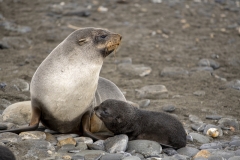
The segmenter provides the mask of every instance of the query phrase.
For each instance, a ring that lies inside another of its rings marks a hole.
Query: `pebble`
[[[207,158],[212,154],[207,150],[202,150],[200,151],[194,156],[194,160],[197,158]]]
[[[150,104],[150,99],[145,99],[138,101],[138,104],[140,108],[145,108],[149,106]]]
[[[198,149],[191,147],[184,147],[179,149],[178,148],[177,152],[182,155],[187,155],[185,156],[191,157],[195,156],[199,151]]]
[[[145,86],[140,89],[135,89],[135,94],[136,98],[140,99],[143,98],[156,99],[167,98],[168,96],[168,91],[164,85],[147,85],[149,86]]]
[[[205,95],[205,91],[202,91],[201,90],[193,92],[193,95],[198,96],[204,96]]]
[[[193,123],[195,124],[191,124],[191,128],[196,131],[201,132],[203,132],[206,126],[206,124],[204,123]]]
[[[210,59],[201,59],[198,63],[199,66],[212,67],[214,69],[218,69],[220,66],[220,64],[214,60]]]
[[[226,160],[224,158],[220,156],[210,155],[208,158],[208,160]]]
[[[203,149],[222,149],[223,144],[219,142],[214,142],[212,143],[207,143],[200,146],[201,151]]]
[[[230,142],[229,145],[232,146],[240,147],[240,140],[234,140]]]
[[[93,140],[89,137],[76,137],[74,138],[76,142],[82,142],[88,144],[92,144],[93,142]]]
[[[14,49],[21,49],[30,48],[31,44],[32,46],[32,41],[26,38],[20,37],[3,37],[0,43],[3,47],[4,46],[5,49],[9,49],[7,48]]]
[[[215,156],[213,155],[223,157],[225,159],[229,159],[231,157],[235,156],[234,152],[230,151],[218,150],[211,152],[211,155]]]
[[[57,145],[60,146],[62,146],[68,144],[73,144],[75,146],[76,145],[76,141],[71,137],[68,138],[59,140],[58,141]]]
[[[179,153],[174,149],[172,148],[165,148],[164,147],[163,152],[169,156],[171,156]]]
[[[189,115],[189,120],[194,123],[199,123],[197,124],[202,123],[203,123],[201,119],[198,117],[194,115]]]
[[[5,130],[9,127],[5,124],[3,123],[0,123],[0,130]]]
[[[97,10],[99,12],[107,12],[108,10],[108,8],[101,6],[99,6]]]
[[[190,72],[194,72],[203,71],[213,72],[213,68],[211,67],[205,66],[207,67],[197,67],[191,68]]]
[[[207,131],[212,128],[216,129],[219,133],[218,136],[223,136],[223,132],[221,128],[218,126],[210,124],[206,125],[206,126],[203,132],[203,133],[207,135]],[[214,136],[214,135],[213,134],[213,136]]]
[[[44,139],[54,145],[57,145],[57,141],[58,142],[56,138],[54,138],[56,137],[52,135],[52,134],[44,132],[46,136],[46,139]]]
[[[77,149],[81,151],[83,150],[87,150],[88,148],[87,144],[88,146],[88,144],[81,142],[77,142],[75,149]]]
[[[5,99],[0,99],[0,109],[6,109],[10,104],[11,106],[11,102]]]
[[[105,140],[99,140],[95,142],[91,144],[92,143],[88,144],[87,143],[88,148],[89,148],[93,150],[105,150],[104,141]]]
[[[221,119],[223,117],[219,115],[206,115],[206,119],[217,120]]]
[[[240,160],[240,156],[234,156],[228,159],[229,160]]]
[[[123,160],[141,160],[139,157],[135,156],[129,156],[122,159]]]
[[[15,88],[16,86],[17,90],[24,92],[29,91],[30,87],[29,83],[22,79],[16,79],[11,82],[11,83]]]
[[[176,106],[172,104],[167,104],[163,106],[162,109],[163,111],[168,112],[173,112],[176,108]]]
[[[21,33],[26,33],[31,31],[32,29],[30,27],[26,26],[17,25],[17,24],[7,21],[0,23],[0,27],[1,26],[5,27],[3,28],[10,31],[15,31]]]
[[[117,136],[107,138],[104,142],[105,150],[106,152],[111,153],[115,153],[125,151],[127,147],[128,141],[128,136],[123,134],[119,135],[115,135]]]
[[[206,136],[202,135],[198,133],[192,133],[194,132],[190,133],[190,134],[193,138],[195,140],[200,143],[204,143],[202,144],[206,143],[209,143],[210,142],[210,138]]]
[[[234,80],[226,83],[226,87],[231,88],[238,90],[240,90],[240,80]]]
[[[122,64],[118,64],[118,69],[122,74],[127,75],[134,76],[138,76],[142,77],[146,76],[150,74],[152,70],[151,67],[146,66],[142,64],[132,64],[120,63]]]
[[[161,71],[160,75],[166,77],[187,77],[189,73],[188,71],[182,68],[178,67],[166,67]]]
[[[132,140],[134,141],[129,141],[128,144],[127,152],[129,153],[134,152],[142,154],[145,158],[148,157],[159,156],[160,152],[161,154],[162,148],[159,143],[155,142],[156,141],[142,140]]]
[[[21,140],[32,139],[45,140],[46,138],[46,134],[44,132],[36,131],[29,131],[27,132],[22,132],[18,135],[23,139]]]
[[[0,142],[6,143],[7,142],[17,142],[21,141],[21,137],[17,134],[9,132],[4,132],[6,133],[0,133]]]
[[[31,110],[32,112],[31,106],[31,102],[29,101],[27,102],[21,102],[15,103],[7,107],[2,114],[4,123],[5,122],[10,122],[15,124],[20,125],[28,124],[30,122],[31,118]]]
[[[119,58],[114,61],[115,64],[122,64],[120,63],[127,64],[132,64],[132,58],[130,57],[126,57],[122,58]]]
[[[122,160],[123,156],[122,154],[105,154],[101,156],[100,160]]]
[[[220,127],[223,129],[227,129],[233,131],[238,131],[239,129],[239,124],[237,120],[238,119],[226,118],[221,118],[218,122]]]

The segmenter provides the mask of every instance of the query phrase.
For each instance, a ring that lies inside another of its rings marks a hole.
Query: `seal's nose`
[[[120,37],[120,42],[122,38],[122,37],[123,36],[119,35]]]

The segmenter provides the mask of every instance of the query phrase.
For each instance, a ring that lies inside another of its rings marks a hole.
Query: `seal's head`
[[[135,115],[137,108],[133,106],[126,102],[118,100],[110,99],[103,101],[99,106],[98,106],[94,108],[95,113],[104,123],[109,130],[115,133],[119,131],[115,131],[114,129],[120,128],[124,128],[131,123],[130,120],[135,118],[136,114]],[[129,121],[126,121],[126,116]]]
[[[77,30],[76,31],[69,35],[69,36],[67,39],[68,42],[70,42],[74,43],[80,47],[82,51],[83,50],[88,51],[88,50],[92,52],[93,50],[97,52],[98,53],[100,52],[102,57],[104,58],[117,49],[120,44],[122,38],[119,34],[111,32],[107,30],[99,28],[85,28]]]

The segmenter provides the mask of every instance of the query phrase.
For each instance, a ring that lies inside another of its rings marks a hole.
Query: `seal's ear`
[[[88,41],[86,40],[88,39],[84,38],[79,40],[79,45],[81,46]]]

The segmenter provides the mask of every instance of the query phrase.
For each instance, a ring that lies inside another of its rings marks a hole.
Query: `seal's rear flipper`
[[[39,125],[41,114],[41,113],[40,109],[32,107],[32,118],[30,123],[29,126],[21,128],[6,130],[1,130],[0,133],[9,132],[18,133],[16,134],[26,131],[33,131],[37,129]]]

